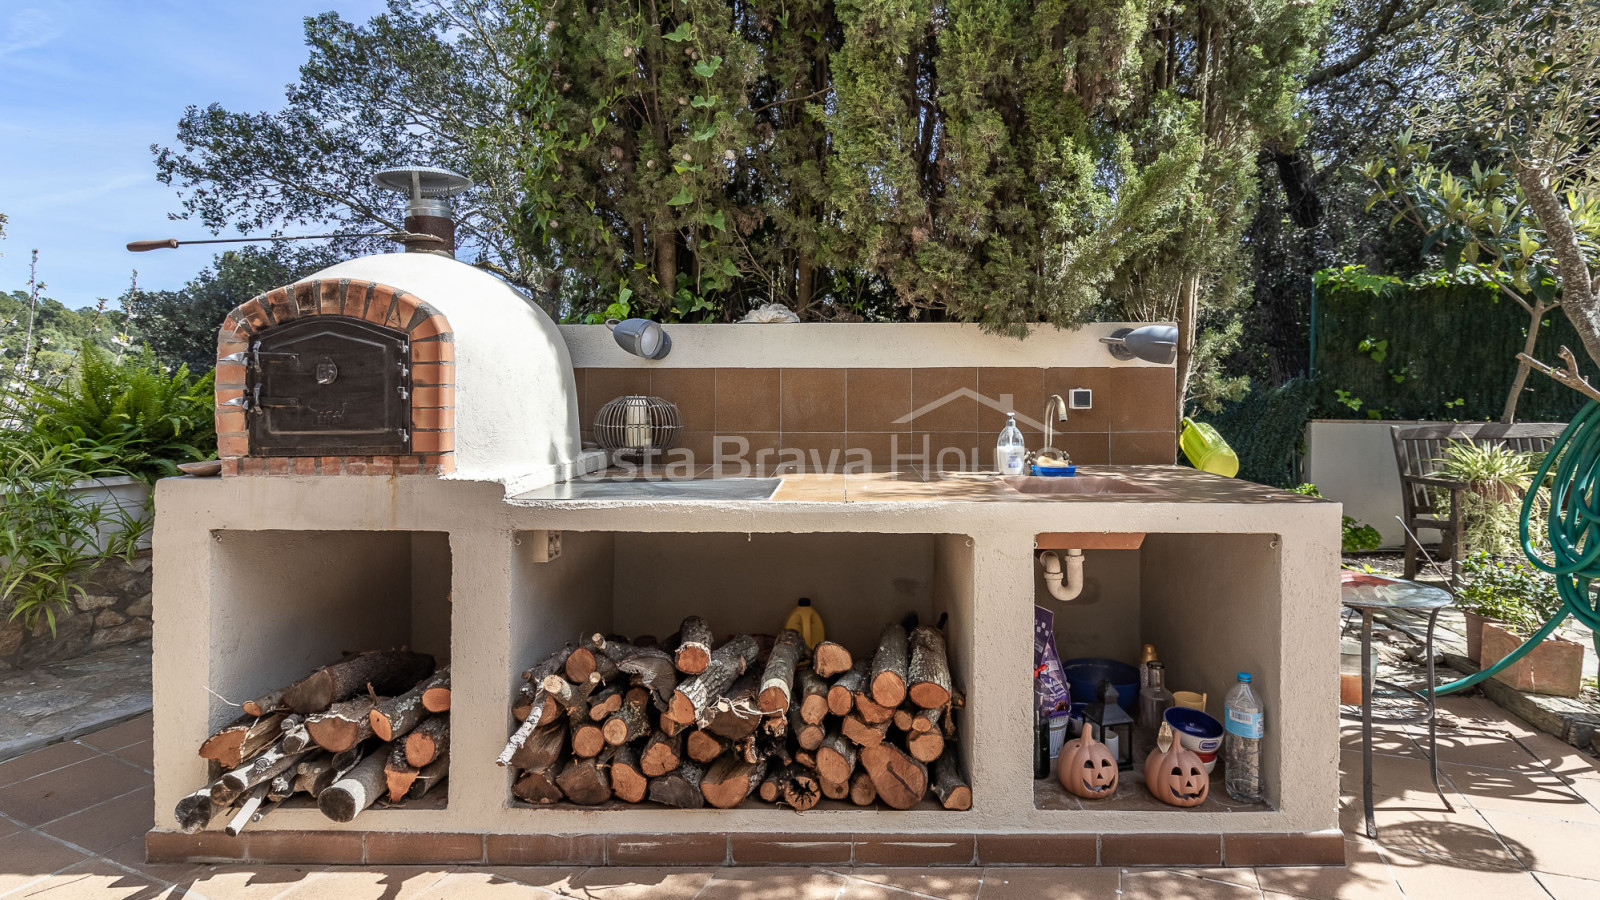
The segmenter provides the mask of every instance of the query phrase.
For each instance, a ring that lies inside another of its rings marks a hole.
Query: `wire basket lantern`
[[[674,446],[682,430],[678,409],[675,404],[654,396],[626,395],[609,401],[599,411],[593,424],[595,440],[602,447],[615,455],[646,457],[661,453]]]

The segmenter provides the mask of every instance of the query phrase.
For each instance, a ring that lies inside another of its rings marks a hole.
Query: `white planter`
[[[132,477],[117,477],[88,479],[74,484],[71,489],[76,496],[76,502],[87,508],[100,508],[104,519],[98,524],[94,548],[97,553],[104,553],[107,545],[121,532],[124,521],[153,521],[153,511],[150,504],[152,489],[150,484]],[[137,544],[137,549],[147,549],[151,547],[150,529],[146,527],[144,535]]]

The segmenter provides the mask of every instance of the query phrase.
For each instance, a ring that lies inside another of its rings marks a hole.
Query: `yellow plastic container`
[[[801,634],[808,649],[814,648],[816,644],[825,640],[825,631],[822,619],[812,606],[809,598],[801,598],[795,608],[789,615],[784,624],[784,629],[793,629]]]
[[[1186,417],[1183,421],[1183,429],[1180,435],[1179,444],[1185,456],[1196,469],[1228,477],[1235,477],[1240,469],[1237,455],[1215,428],[1208,423],[1197,423]]]

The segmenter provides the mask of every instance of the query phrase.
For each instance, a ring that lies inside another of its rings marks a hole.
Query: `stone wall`
[[[81,583],[86,593],[75,597],[71,610],[57,610],[54,635],[43,617],[33,629],[25,628],[20,620],[0,621],[0,670],[28,667],[150,637],[152,630],[152,560],[148,549],[129,561],[109,559],[86,573]]]

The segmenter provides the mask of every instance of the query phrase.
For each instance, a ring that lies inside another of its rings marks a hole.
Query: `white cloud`
[[[4,60],[9,56],[46,45],[64,33],[65,27],[57,17],[40,8],[27,8],[16,11],[0,25],[0,60]]]

